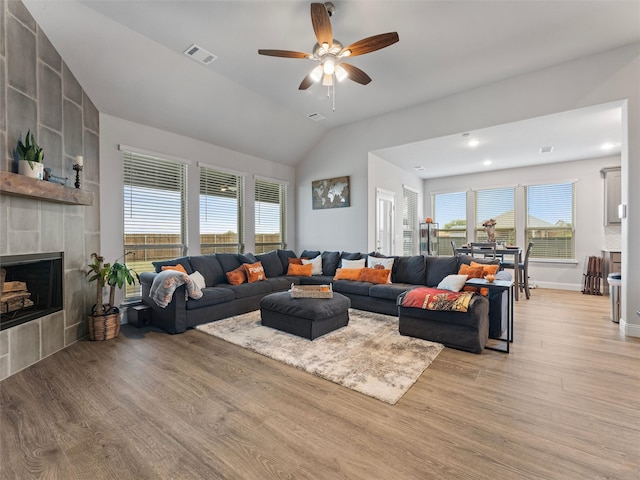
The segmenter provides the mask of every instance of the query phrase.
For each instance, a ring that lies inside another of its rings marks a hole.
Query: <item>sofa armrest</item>
[[[154,272],[145,272],[140,275],[140,283],[142,287],[142,301],[144,305],[149,306],[152,310],[151,323],[171,333],[181,333],[185,331],[187,327],[186,312],[186,288],[184,284],[175,289],[172,300],[165,308],[159,307],[150,296],[150,292],[153,281],[158,274]]]

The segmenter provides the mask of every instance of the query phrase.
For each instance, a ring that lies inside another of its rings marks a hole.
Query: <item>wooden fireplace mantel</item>
[[[91,206],[93,205],[93,193],[79,189],[72,188],[46,181],[30,178],[26,176],[5,171],[0,171],[0,193],[4,195],[11,195],[58,203]]]

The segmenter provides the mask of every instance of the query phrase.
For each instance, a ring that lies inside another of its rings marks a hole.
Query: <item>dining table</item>
[[[522,252],[522,248],[518,246],[506,246],[496,245],[495,256],[503,262],[506,256],[509,259],[513,257],[515,290],[515,300],[519,301],[519,281],[518,283],[519,275],[519,265],[521,261]],[[454,251],[457,254],[464,254],[476,256],[484,254],[482,249],[473,249],[469,246],[463,246],[461,247],[456,247]],[[488,256],[493,256],[493,249],[487,249],[487,253],[485,254],[485,258]]]

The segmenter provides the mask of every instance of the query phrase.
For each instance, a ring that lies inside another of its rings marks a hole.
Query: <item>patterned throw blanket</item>
[[[473,292],[454,292],[447,290],[443,290],[432,288],[421,287],[409,291],[403,294],[400,300],[400,305],[404,307],[409,307],[441,311],[450,311],[467,312],[471,300],[474,294]]]
[[[172,301],[174,291],[180,286],[186,284],[186,294],[189,298],[200,299],[203,295],[201,290],[187,274],[174,270],[166,270],[161,272],[154,278],[150,291],[150,296],[159,307],[164,308]]]

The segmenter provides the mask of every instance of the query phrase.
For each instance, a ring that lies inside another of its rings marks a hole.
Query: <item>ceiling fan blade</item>
[[[309,88],[314,82],[311,78],[311,73],[304,78],[299,87],[299,90],[305,90]]]
[[[349,56],[356,56],[372,52],[386,47],[400,41],[397,32],[391,32],[372,36],[358,41],[344,48],[342,52],[349,50],[351,52]]]
[[[341,66],[344,67],[348,74],[348,78],[357,83],[364,85],[366,85],[370,83],[372,79],[363,71],[357,67],[350,64],[344,63],[340,63]]]
[[[331,47],[333,40],[332,28],[329,15],[325,4],[321,3],[311,3],[311,19],[314,31],[319,45],[328,44],[329,48]]]
[[[310,58],[314,57],[311,54],[300,52],[284,50],[279,50],[261,49],[257,51],[261,55],[273,56],[277,57],[290,58]]]

